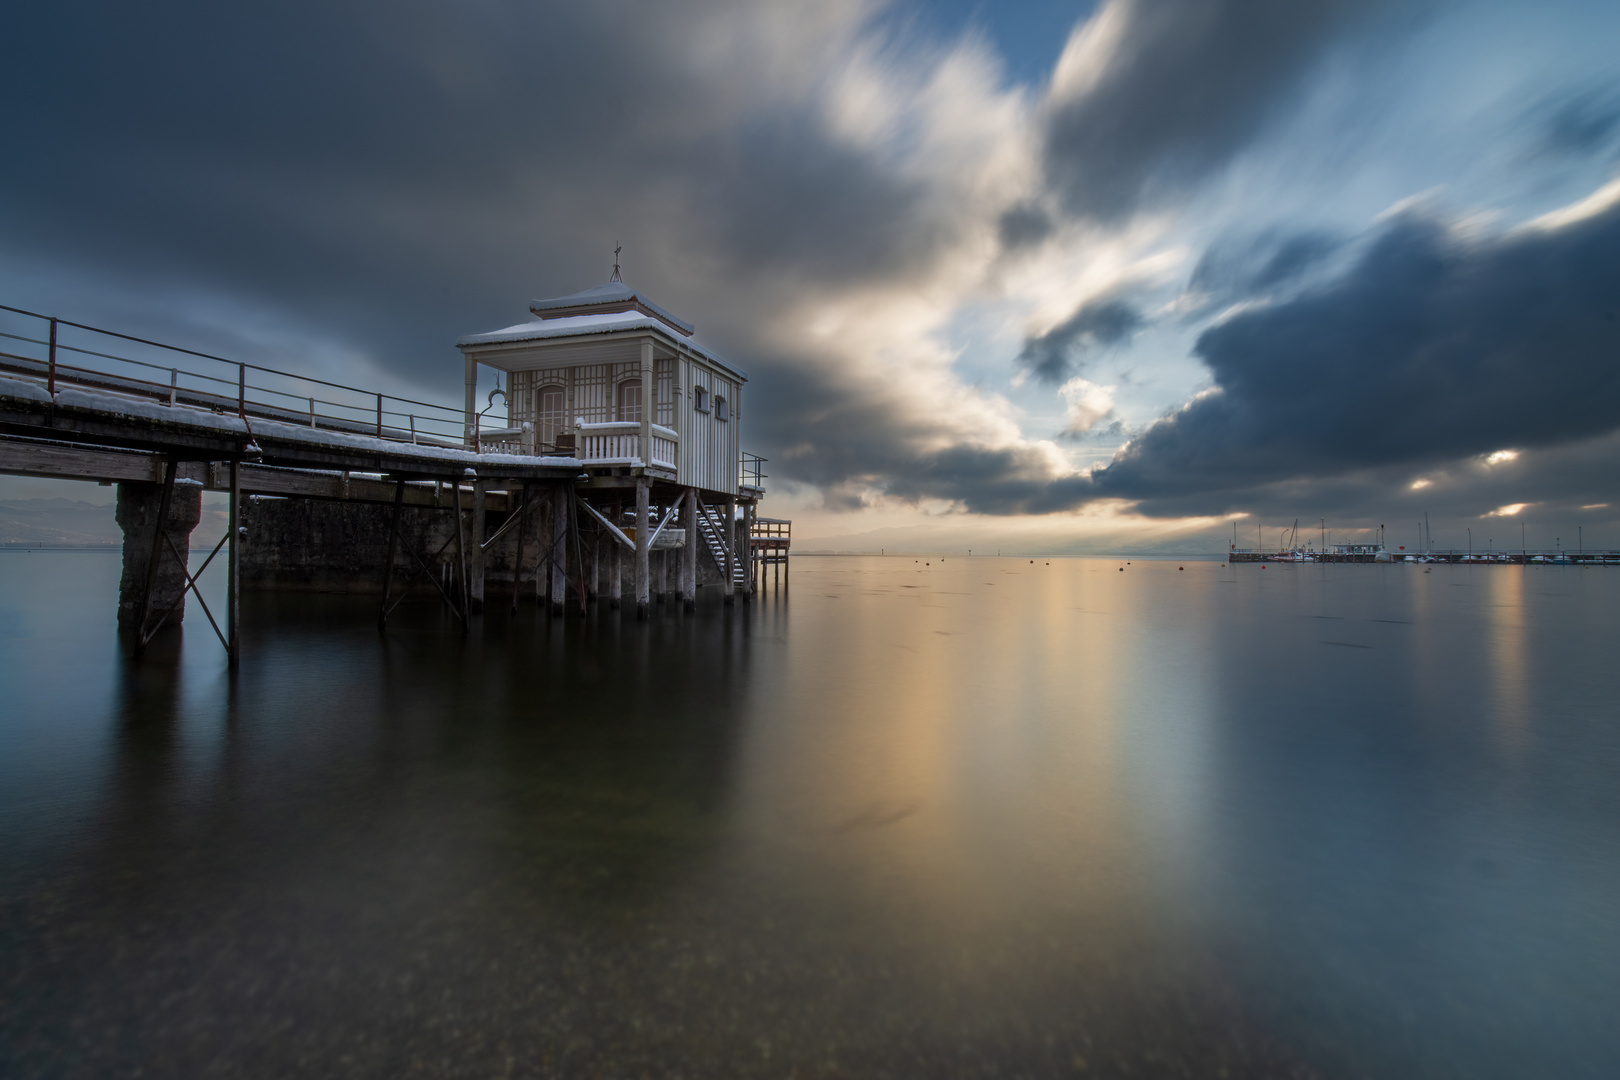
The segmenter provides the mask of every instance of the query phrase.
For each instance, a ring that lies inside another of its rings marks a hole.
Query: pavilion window
[[[729,403],[725,397],[716,395],[714,399],[714,412],[717,420],[722,421],[728,421],[730,417]]]
[[[693,398],[695,411],[706,413],[710,411],[708,390],[701,386],[694,387]]]

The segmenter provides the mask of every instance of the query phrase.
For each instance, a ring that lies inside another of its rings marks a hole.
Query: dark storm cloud
[[[1067,319],[1044,334],[1026,339],[1017,358],[1020,366],[1041,381],[1054,384],[1063,381],[1076,371],[1086,353],[1097,348],[1125,342],[1143,325],[1143,317],[1136,307],[1120,299],[1103,299],[1084,303]]]
[[[1076,97],[1054,102],[1046,124],[1044,154],[1047,176],[1067,210],[1077,215],[1106,219],[1120,219],[1146,199],[1181,191],[1226,163],[1286,106],[1316,61],[1351,30],[1367,25],[1387,4],[1373,0],[1116,0],[1114,12],[1124,20],[1117,47],[1093,84]]]
[[[1612,153],[1620,142],[1620,85],[1587,86],[1551,96],[1537,105],[1530,113],[1530,125],[1539,135],[1540,148],[1558,153],[1582,156]]]
[[[1486,240],[1459,238],[1430,218],[1414,214],[1393,220],[1340,277],[1285,302],[1248,310],[1201,334],[1195,351],[1208,365],[1218,388],[1141,433],[1111,464],[1089,476],[1055,476],[1048,461],[1031,449],[970,446],[908,450],[905,437],[868,446],[855,434],[861,425],[823,416],[851,440],[848,460],[822,459],[827,484],[852,475],[904,499],[954,499],[966,509],[989,514],[1050,513],[1108,498],[1134,504],[1142,513],[1166,518],[1244,513],[1374,520],[1424,511],[1472,520],[1498,506],[1527,502],[1574,525],[1620,490],[1620,289],[1620,202],[1601,212],[1553,229],[1527,228]],[[1518,462],[1486,466],[1483,456],[1506,447],[1524,451]]]
[[[1270,231],[1255,236],[1230,237],[1213,244],[1200,259],[1190,279],[1189,290],[1206,295],[1217,303],[1265,294],[1274,289],[1295,283],[1342,248],[1342,240],[1320,232],[1285,233]]]
[[[998,233],[1002,247],[1010,252],[1035,246],[1053,234],[1056,225],[1046,210],[1035,204],[1026,202],[1013,207],[1004,212],[998,220]]]
[[[29,5],[10,13],[0,56],[1,131],[9,156],[0,176],[0,234],[13,261],[80,268],[104,280],[172,280],[178,290],[248,297],[306,320],[312,332],[366,349],[396,371],[436,382],[458,335],[518,322],[530,296],[572,291],[605,279],[613,241],[625,240],[628,276],[673,304],[711,289],[759,304],[792,290],[886,278],[927,260],[951,235],[947,215],[918,185],[832,138],[810,108],[765,93],[790,74],[693,65],[705,25],[745,33],[753,7],[696,1],[653,7],[551,3],[187,5]],[[69,316],[97,317],[107,298],[73,295],[71,282],[57,305]],[[703,265],[707,279],[689,284],[687,266]]]
[[[1232,508],[1238,493],[1268,484],[1319,479],[1388,466],[1416,468],[1505,448],[1548,447],[1604,435],[1620,425],[1620,204],[1554,230],[1527,229],[1482,243],[1455,239],[1434,221],[1415,215],[1393,221],[1347,274],[1330,285],[1282,304],[1249,310],[1203,333],[1196,346],[1220,389],[1145,431],[1115,462],[1095,476],[1096,494],[1143,500],[1154,513],[1218,513]]]

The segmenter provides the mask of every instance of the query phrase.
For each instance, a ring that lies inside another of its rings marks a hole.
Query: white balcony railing
[[[610,463],[632,465],[641,465],[640,435],[641,427],[640,422],[617,422],[581,424],[576,426],[579,459],[586,463]],[[679,434],[672,429],[654,423],[652,427],[652,464],[675,469],[678,462]]]

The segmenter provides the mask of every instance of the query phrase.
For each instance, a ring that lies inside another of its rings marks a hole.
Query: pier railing
[[[411,443],[458,448],[466,446],[463,408],[363,388],[257,364],[248,363],[0,304],[0,376],[19,377],[45,386],[53,397],[59,389],[72,388],[182,408],[232,414],[331,431]]]

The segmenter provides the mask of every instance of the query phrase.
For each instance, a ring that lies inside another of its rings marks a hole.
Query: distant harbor
[[[1228,563],[1418,563],[1532,565],[1620,565],[1620,550],[1570,552],[1562,549],[1481,552],[1452,550],[1407,551],[1403,549],[1391,550],[1374,545],[1337,545],[1325,552],[1312,549],[1269,551],[1232,547],[1229,551]]]

